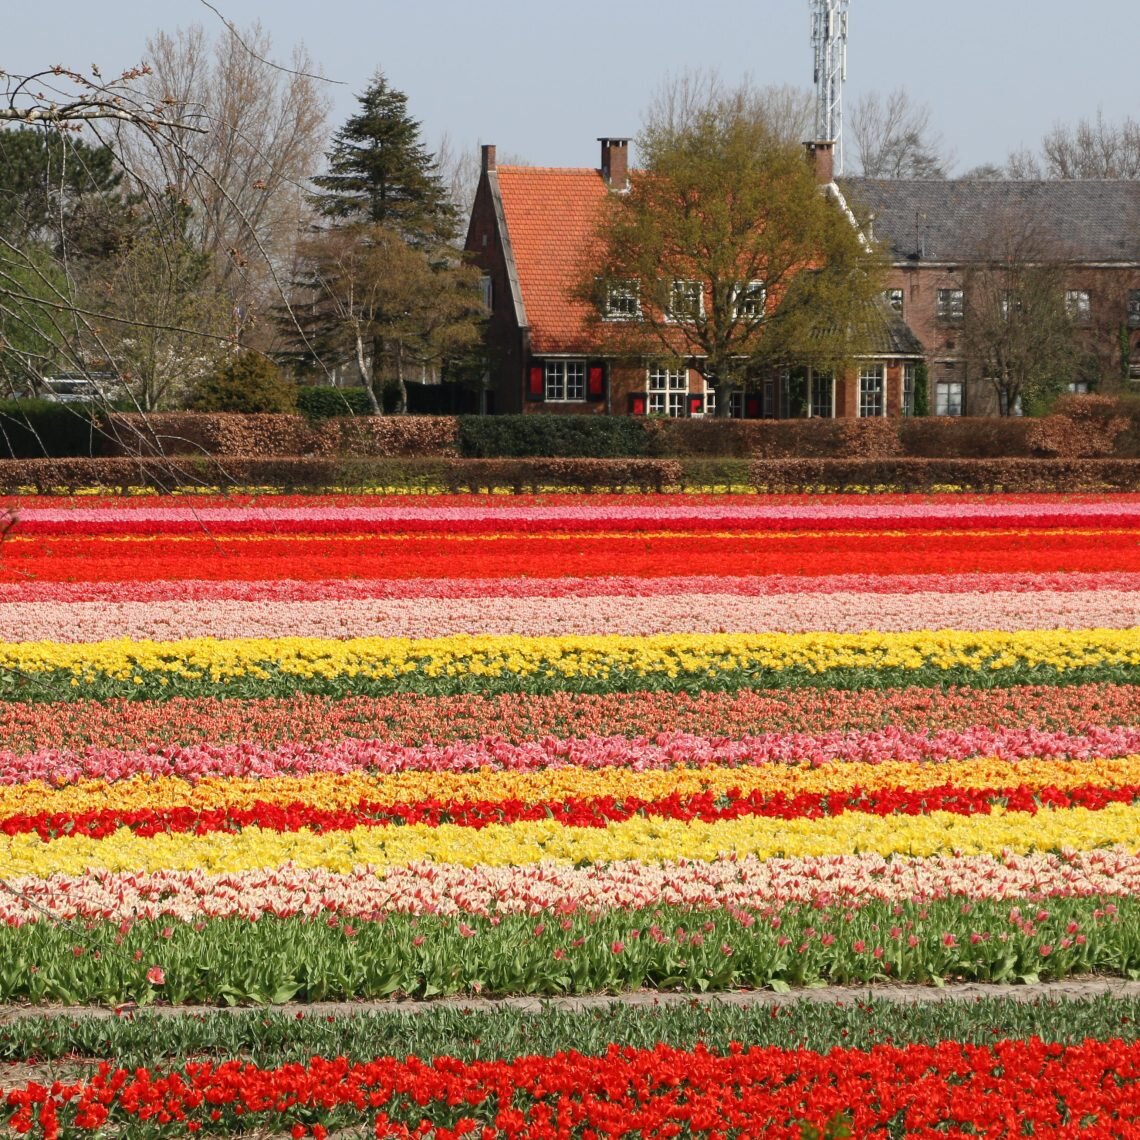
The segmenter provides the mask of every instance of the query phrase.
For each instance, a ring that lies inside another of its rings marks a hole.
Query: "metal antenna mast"
[[[846,75],[849,0],[809,0],[812,12],[812,40],[814,55],[814,78],[816,89],[816,141],[834,142],[835,170],[836,175],[843,173],[844,159],[842,93]]]

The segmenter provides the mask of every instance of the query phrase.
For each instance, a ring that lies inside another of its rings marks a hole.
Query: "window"
[[[904,306],[904,290],[900,288],[892,288],[884,291],[883,298],[889,307],[895,312],[902,315]]]
[[[704,414],[707,416],[715,416],[716,412],[716,390],[706,379],[704,382],[705,387],[704,404]]]
[[[585,401],[586,366],[584,361],[564,360],[550,360],[545,363],[545,400],[553,402]]]
[[[760,320],[765,316],[766,308],[766,289],[763,282],[756,280],[737,287],[734,300],[734,306],[735,316],[747,320]]]
[[[1140,327],[1140,290],[1130,290],[1128,297],[1128,303],[1127,314],[1128,324],[1133,327]]]
[[[1002,319],[1008,321],[1011,313],[1021,313],[1023,308],[1021,298],[1010,293],[1002,296],[1000,303]]]
[[[1088,381],[1077,381],[1068,383],[1068,392],[1074,394],[1087,394],[1091,391]]]
[[[648,373],[648,414],[653,415],[664,415],[674,417],[685,416],[688,381],[687,369],[674,369],[663,367],[652,367]]]
[[[885,415],[885,366],[877,364],[861,366],[859,373],[859,417],[880,417]]]
[[[1065,295],[1065,305],[1067,313],[1072,320],[1081,323],[1089,322],[1091,315],[1091,300],[1090,293],[1086,290],[1066,290]]]
[[[489,313],[493,308],[493,281],[491,275],[483,275],[481,278],[481,284],[482,300],[485,308]]]
[[[902,404],[901,411],[903,416],[913,416],[915,412],[916,368],[915,364],[904,364],[903,371]]]
[[[935,414],[941,416],[961,416],[963,412],[963,383],[959,381],[938,381],[935,386]]]
[[[937,289],[936,308],[937,318],[942,321],[961,322],[964,316],[964,291],[960,289]]]
[[[613,320],[635,320],[641,316],[638,287],[636,281],[620,281],[611,283],[607,286],[605,301],[605,318]]]
[[[668,314],[669,319],[677,321],[692,321],[703,315],[703,288],[701,282],[688,280],[675,280],[671,285]]]
[[[834,418],[834,385],[833,376],[828,373],[813,373],[810,382],[810,415],[814,418]]]
[[[743,390],[739,389],[735,389],[730,393],[729,402],[729,414],[730,418],[742,419],[745,415],[745,394]]]

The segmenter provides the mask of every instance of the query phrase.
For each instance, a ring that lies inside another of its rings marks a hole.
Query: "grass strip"
[[[25,1063],[112,1058],[124,1069],[186,1059],[245,1059],[261,1067],[307,1062],[312,1056],[342,1056],[356,1063],[382,1056],[429,1058],[445,1054],[465,1061],[511,1059],[526,1055],[549,1055],[573,1049],[589,1055],[603,1055],[610,1046],[651,1048],[658,1043],[685,1050],[701,1043],[714,1050],[726,1050],[731,1043],[827,1051],[836,1048],[865,1049],[888,1042],[899,1046],[955,1041],[977,1045],[1035,1036],[1048,1043],[1075,1044],[1087,1039],[1135,1041],[1140,1037],[1140,998],[1101,996],[1079,1000],[990,998],[911,1003],[873,997],[847,1004],[802,1000],[779,1006],[739,1006],[708,1002],[641,1007],[618,1004],[586,1011],[430,1008],[417,1012],[364,1012],[333,1016],[262,1010],[174,1017],[142,1011],[118,1018],[23,1017],[0,1025],[0,1061]]]

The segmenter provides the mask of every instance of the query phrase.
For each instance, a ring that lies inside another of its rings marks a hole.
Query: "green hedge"
[[[585,415],[532,415],[502,416],[458,416],[460,453],[467,458],[639,458],[648,454],[649,440],[643,420],[621,416]]]
[[[96,408],[82,404],[67,404],[38,399],[0,401],[0,459],[28,459],[86,457],[100,454],[102,447],[101,435],[94,423]]]
[[[324,419],[345,416],[365,416],[371,414],[371,405],[366,391],[362,388],[341,389],[332,387],[300,387],[297,392],[297,408],[299,412],[311,419]]]

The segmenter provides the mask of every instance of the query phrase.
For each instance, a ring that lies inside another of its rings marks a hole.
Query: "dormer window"
[[[639,291],[636,281],[616,281],[608,284],[605,292],[604,313],[607,320],[638,320],[641,315]]]
[[[756,321],[764,318],[766,311],[766,289],[763,281],[755,280],[738,286],[735,292],[734,301],[734,313],[736,317],[748,321]]]
[[[671,287],[667,317],[674,321],[694,321],[703,316],[703,287],[701,281],[689,280],[674,280]]]

